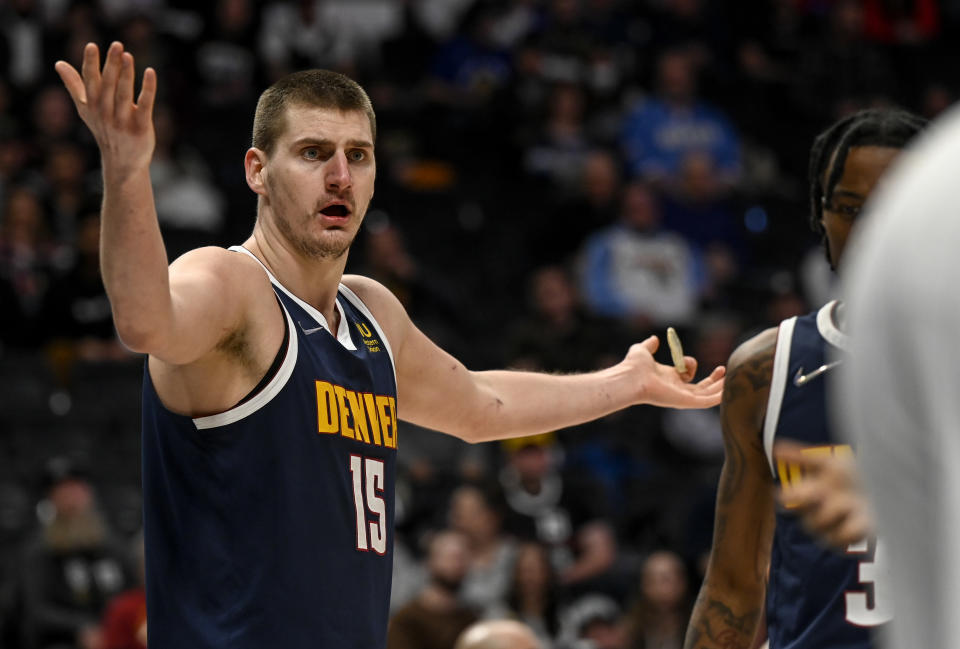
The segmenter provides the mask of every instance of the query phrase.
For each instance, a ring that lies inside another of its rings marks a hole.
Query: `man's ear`
[[[265,152],[252,146],[246,153],[244,159],[245,175],[248,186],[258,195],[266,195],[266,164],[267,156]]]

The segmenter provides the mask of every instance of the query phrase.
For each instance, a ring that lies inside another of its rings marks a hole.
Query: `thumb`
[[[656,335],[652,335],[645,340],[641,344],[651,355],[655,354],[659,346],[659,340]]]

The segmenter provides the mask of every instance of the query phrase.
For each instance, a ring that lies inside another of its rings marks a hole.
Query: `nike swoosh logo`
[[[802,387],[810,381],[840,364],[842,361],[838,360],[831,363],[825,364],[807,374],[803,374],[804,368],[801,366],[798,370],[793,380],[794,385],[798,387]]]
[[[321,330],[325,330],[325,327],[321,326],[316,327],[312,328],[305,328],[302,324],[298,322],[298,324],[305,335],[310,335],[317,332]]]

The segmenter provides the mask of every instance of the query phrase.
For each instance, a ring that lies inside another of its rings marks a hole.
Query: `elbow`
[[[155,352],[161,346],[161,337],[157,328],[144,322],[129,318],[125,318],[115,313],[114,321],[117,334],[122,344],[133,352],[147,354]]]

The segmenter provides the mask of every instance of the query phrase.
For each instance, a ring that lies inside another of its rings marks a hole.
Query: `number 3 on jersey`
[[[846,620],[855,625],[865,627],[877,626],[890,621],[893,616],[891,601],[891,595],[888,591],[889,585],[889,575],[882,544],[878,538],[876,544],[872,561],[863,560],[859,562],[859,571],[858,578],[861,584],[873,584],[872,606],[867,592],[849,591],[845,592],[846,610]],[[847,554],[859,554],[868,552],[868,541],[864,541],[847,546]]]
[[[358,455],[350,455],[350,469],[352,476],[353,493],[356,518],[356,550],[367,552],[371,549],[379,555],[385,554],[387,545],[386,514],[386,505],[383,496],[385,486],[384,461],[372,458],[364,458]],[[376,516],[377,521],[367,521],[367,511]]]

